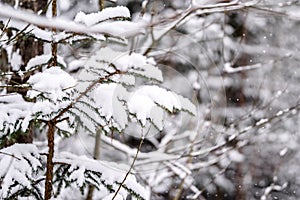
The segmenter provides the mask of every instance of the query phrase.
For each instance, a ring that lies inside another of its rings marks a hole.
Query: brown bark
[[[58,45],[57,43],[53,41],[51,44],[52,52],[52,61],[51,66],[57,66],[57,53]],[[52,17],[56,17],[57,15],[57,4],[56,0],[53,0],[52,3]],[[57,30],[54,27],[52,30],[53,34],[55,34]]]
[[[105,0],[100,0],[98,1],[99,5],[99,9],[100,11],[104,9],[105,5]]]
[[[48,146],[47,165],[46,177],[45,186],[45,191],[44,198],[45,200],[49,200],[51,198],[52,194],[52,189],[53,171],[53,166],[54,148],[54,144],[55,126],[55,122],[51,121],[49,121],[48,124]]]
[[[53,161],[54,153],[54,149],[55,143],[54,145],[55,131],[55,126],[57,122],[56,119],[55,119],[48,121],[48,147],[47,166],[46,176],[45,185],[45,190],[44,199],[47,200],[51,199],[52,193],[53,169],[53,165],[54,167]],[[52,42],[51,47],[52,45],[52,61],[49,67],[56,66],[57,66],[57,49],[58,45],[56,42]],[[57,4],[56,0],[52,0],[52,16],[55,17],[57,16]],[[57,29],[52,29],[53,34],[55,34],[56,30]]]

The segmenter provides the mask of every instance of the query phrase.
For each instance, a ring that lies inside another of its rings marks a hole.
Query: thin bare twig
[[[126,180],[134,166],[136,159],[137,161],[138,153],[140,152],[144,139],[144,137],[142,137],[140,141],[139,146],[137,150],[136,154],[132,162],[130,167],[125,176],[123,180],[120,184],[112,199],[113,200],[115,199],[121,188],[124,184]]]
[[[20,158],[15,156],[15,155],[8,153],[0,151],[0,154],[7,155],[5,156],[10,156],[17,159],[18,160],[22,160]]]

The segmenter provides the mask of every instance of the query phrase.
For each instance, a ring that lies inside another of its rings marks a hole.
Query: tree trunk
[[[45,186],[45,194],[44,198],[45,200],[49,200],[51,197],[52,193],[52,189],[53,171],[53,166],[54,148],[54,144],[55,126],[55,122],[51,121],[49,121],[48,124],[48,146],[47,165],[46,177]]]

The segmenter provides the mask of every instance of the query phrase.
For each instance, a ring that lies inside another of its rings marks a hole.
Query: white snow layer
[[[28,83],[32,86],[32,90],[28,91],[28,94],[27,94],[30,98],[37,97],[39,94],[44,93],[52,100],[56,100],[61,101],[63,97],[65,97],[67,92],[70,92],[74,87],[76,84],[76,80],[72,77],[66,72],[64,71],[59,67],[52,67],[48,69],[47,69],[43,72],[37,73],[30,77],[28,81]]]
[[[147,125],[146,124],[147,120],[150,120],[159,130],[163,130],[163,125],[164,109],[165,109],[172,113],[177,110],[181,110],[189,112],[195,115],[196,113],[196,109],[194,105],[187,99],[183,97],[165,89],[161,88],[157,86],[143,86],[136,90],[137,91],[129,92],[121,85],[116,83],[111,83],[109,84],[102,84],[97,87],[93,92],[93,97],[100,111],[100,114],[105,117],[107,121],[112,121],[114,126],[121,130],[125,128],[128,123],[128,116],[125,101],[127,105],[128,110],[136,119],[140,121],[143,126]]]
[[[30,59],[26,66],[26,70],[32,70],[32,68],[33,68],[40,65],[44,65],[48,63],[52,57],[52,55],[50,54],[45,54],[43,55],[39,55],[34,57]],[[57,56],[58,63],[64,66],[65,68],[66,66],[66,64],[61,56]]]
[[[128,8],[122,6],[118,6],[116,7],[112,7],[106,8],[101,11],[95,13],[87,14],[83,13],[85,12],[79,12],[76,16],[74,21],[79,23],[83,23],[88,26],[94,25],[100,22],[104,22],[103,21],[115,18],[130,18],[130,13],[128,9]]]
[[[133,93],[128,102],[128,106],[129,112],[135,114],[137,119],[141,122],[144,127],[146,124],[146,119],[150,119],[155,126],[160,130],[164,129],[163,128],[163,109],[157,106],[148,96],[142,95],[137,92]]]
[[[166,109],[170,112],[174,112],[177,110],[181,110],[189,112],[194,115],[196,115],[196,108],[188,99],[181,96],[165,89],[159,87],[155,85],[148,85],[140,88],[135,92],[148,97],[154,102],[160,106]]]
[[[29,102],[25,102],[21,94],[10,94],[10,95],[4,96],[0,96],[0,131],[1,129],[0,135],[1,137],[6,134],[12,132],[16,129],[17,131],[20,127],[24,132],[27,128],[28,124],[31,119],[31,108],[33,104]],[[23,121],[16,124],[15,124],[19,119],[23,119]]]
[[[100,85],[94,90],[93,97],[96,103],[100,110],[100,114],[105,117],[107,121],[111,120],[115,122],[113,125],[114,125],[120,130],[124,129],[128,123],[128,118],[127,113],[123,104],[120,100],[126,100],[128,97],[128,93],[124,87],[122,85],[114,83],[110,83],[112,84],[102,84]]]
[[[33,170],[37,170],[37,168],[42,166],[39,160],[39,155],[38,150],[36,146],[32,144],[15,144],[11,146],[0,150],[0,169],[1,185],[2,187],[0,191],[0,197],[6,197],[9,191],[9,187],[16,181],[21,185],[30,188],[32,187],[29,179],[34,180],[35,174],[34,176]]]
[[[133,53],[129,54],[129,52],[123,52],[115,51],[107,47],[100,50],[93,56],[88,60],[85,66],[86,68],[90,68],[94,67],[100,69],[106,69],[108,65],[112,65],[117,69],[124,72],[127,71],[130,73],[134,73],[148,78],[160,81],[163,81],[162,72],[155,66],[153,60],[149,59],[146,57],[142,55],[137,53]]]
[[[22,58],[19,53],[19,49],[15,52],[13,52],[11,60],[11,63],[13,71],[17,71],[19,70],[22,63]]]

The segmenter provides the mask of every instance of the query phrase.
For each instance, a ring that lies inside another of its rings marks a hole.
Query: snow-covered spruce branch
[[[117,74],[120,74],[120,71],[116,71],[98,79],[99,80],[95,81],[88,86],[84,92],[83,92],[73,101],[65,108],[56,115],[52,120],[55,122],[57,120],[68,111],[80,100],[85,96],[98,84],[106,80],[110,77]]]
[[[46,173],[45,194],[45,199],[50,199],[51,197],[52,189],[53,171],[54,163],[53,165],[54,149],[54,138],[56,126],[61,120],[62,119],[58,119],[65,114],[67,112],[83,97],[87,95],[87,93],[91,91],[96,85],[101,83],[103,80],[107,80],[110,76],[114,75],[120,71],[117,71],[100,78],[96,81],[95,81],[83,92],[73,101],[66,107],[59,112],[56,116],[47,122],[48,128],[48,133],[47,131],[48,139],[48,144],[49,150],[47,158],[47,169]],[[52,53],[56,56],[57,51],[52,49]],[[52,45],[52,47],[57,48],[57,46],[56,45]],[[54,63],[56,62],[55,60]]]
[[[31,144],[15,144],[9,147],[1,149],[2,156],[0,152],[0,163],[1,167],[0,171],[1,185],[0,196],[4,198],[16,197],[21,196],[20,192],[25,193],[31,190],[34,195],[37,199],[42,199],[41,189],[38,184],[39,182],[43,180],[35,175],[40,171],[42,165],[40,156],[37,149],[35,145]]]
[[[60,193],[60,187],[64,187],[68,183],[74,186],[80,187],[82,192],[88,185],[92,185],[103,192],[104,196],[101,198],[112,199],[114,195],[118,198],[126,198],[127,194],[130,194],[137,199],[146,199],[145,194],[144,188],[138,183],[135,177],[131,174],[126,172],[130,171],[130,167],[125,165],[96,160],[88,158],[85,156],[79,156],[64,152],[60,154],[59,158],[54,158],[54,163],[56,167],[56,171],[54,180],[54,184],[60,186],[55,193],[56,197],[59,197]],[[126,179],[123,178],[124,173],[126,173]],[[105,188],[106,192],[101,190]]]

